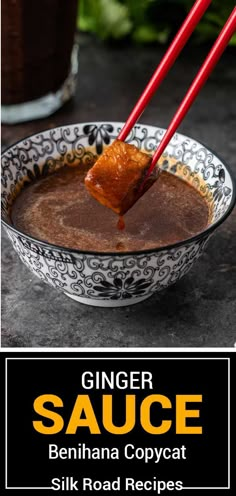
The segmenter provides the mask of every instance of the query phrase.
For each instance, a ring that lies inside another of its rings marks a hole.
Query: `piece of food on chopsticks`
[[[143,189],[142,187],[146,174],[150,166],[152,159],[150,155],[139,150],[136,146],[116,140],[108,146],[93,166],[88,172],[85,178],[85,183],[86,187],[92,196],[98,201],[105,206],[112,209],[117,215],[122,215],[128,211],[131,207],[155,181],[158,175],[156,169],[144,184]]]

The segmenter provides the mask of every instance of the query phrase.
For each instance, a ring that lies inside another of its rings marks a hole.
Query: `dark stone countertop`
[[[2,242],[2,347],[233,347],[236,339],[236,208],[229,218],[224,222],[211,239],[204,254],[189,273],[175,285],[140,304],[124,308],[107,309],[85,306],[75,302],[45,284],[31,274],[18,258],[4,232]],[[11,126],[2,125],[2,145],[7,146],[28,135],[57,125],[94,120],[125,120],[162,55],[163,49],[155,47],[106,46],[94,39],[85,37],[80,40],[80,62],[78,84],[76,97],[62,109],[47,119]],[[209,146],[228,163],[236,176],[236,104],[235,95],[236,79],[235,50],[227,49],[217,67],[181,126],[179,130]],[[207,47],[187,47],[149,105],[141,119],[143,123],[166,127],[192,79],[207,52]]]

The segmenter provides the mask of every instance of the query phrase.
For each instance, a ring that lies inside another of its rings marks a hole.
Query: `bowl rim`
[[[230,168],[226,162],[208,146],[192,137],[178,132],[174,133],[186,139],[190,139],[204,147],[216,157],[226,168],[232,182],[232,197],[227,209],[223,215],[212,225],[209,226],[201,232],[183,240],[170,244],[141,250],[121,251],[107,251],[85,250],[74,248],[70,248],[51,243],[37,238],[21,231],[6,221],[1,218],[2,225],[16,234],[27,238],[30,242],[38,244],[48,249],[70,253],[89,255],[95,255],[101,257],[113,256],[119,258],[130,256],[137,256],[156,253],[156,252],[167,251],[183,246],[207,237],[214,232],[214,230],[222,224],[231,213],[236,203],[236,180]],[[101,124],[109,123],[117,125],[125,124],[120,121],[102,121],[88,121],[61,125],[53,128],[48,128],[20,139],[9,146],[1,154],[1,159],[10,149],[23,141],[43,133],[67,127],[71,127],[88,124]],[[155,125],[138,122],[137,125],[156,128],[164,131],[167,129]]]

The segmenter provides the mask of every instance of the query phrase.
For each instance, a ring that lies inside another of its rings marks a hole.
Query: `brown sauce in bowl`
[[[32,183],[21,191],[13,205],[11,215],[13,225],[22,232],[44,241],[64,247],[83,250],[104,252],[123,251],[133,251],[156,248],[164,246],[185,240],[202,231],[207,227],[209,220],[209,211],[207,203],[197,190],[169,172],[163,171],[158,179],[153,185],[124,216],[125,228],[121,230],[117,228],[117,216],[109,209],[103,206],[90,196],[84,185],[84,178],[87,171],[80,167],[69,167],[65,166],[53,174]]]

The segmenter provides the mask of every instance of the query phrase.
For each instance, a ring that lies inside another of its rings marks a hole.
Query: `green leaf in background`
[[[215,40],[226,21],[229,15],[235,6],[235,0],[228,0],[224,1],[220,0],[214,0],[211,7],[206,12],[204,16],[199,24],[196,29],[196,34],[195,38],[197,42],[204,42],[208,41]],[[235,43],[235,34],[231,40],[229,44],[234,45]]]
[[[84,30],[93,31],[103,40],[110,38],[119,39],[124,37],[130,33],[132,29],[132,24],[129,15],[129,11],[127,6],[123,5],[117,0],[80,0],[80,7],[78,23],[79,23],[79,29]]]
[[[132,24],[130,20],[129,15],[128,7],[124,5],[120,4],[118,0],[98,0],[101,8],[99,17],[98,18],[98,25],[101,38],[105,39],[111,37],[115,39],[121,38],[125,36],[130,32],[132,28]]]
[[[167,43],[176,31],[194,3],[194,0],[79,0],[78,28],[82,31],[94,32],[101,39],[106,40],[113,39],[118,40],[122,38],[128,37],[136,43]],[[211,41],[217,37],[231,11],[235,6],[235,0],[214,0],[200,22],[190,40],[200,43]],[[236,46],[236,35],[234,35],[229,43]]]
[[[236,46],[236,34],[234,34],[230,41],[229,45],[234,46]]]
[[[156,3],[156,0],[126,0],[124,3],[127,5],[130,17],[132,18],[134,25],[134,26],[143,25],[148,20],[148,16],[147,13],[150,7],[151,6]]]
[[[168,27],[161,29],[158,30],[150,24],[144,24],[137,27],[132,34],[132,38],[135,42],[142,43],[150,43],[157,42],[161,44],[165,44],[169,38],[170,30]]]

